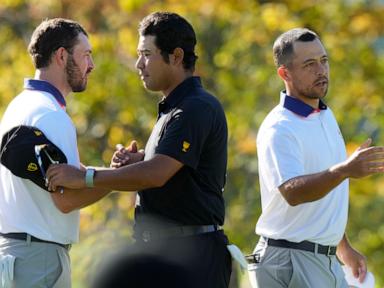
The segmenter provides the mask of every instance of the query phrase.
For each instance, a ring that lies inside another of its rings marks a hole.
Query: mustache
[[[328,85],[328,78],[326,77],[321,77],[317,79],[314,83],[314,85],[321,84],[319,83],[326,82]]]

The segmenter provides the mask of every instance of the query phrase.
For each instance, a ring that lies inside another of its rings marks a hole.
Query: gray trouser
[[[254,255],[258,254],[257,258],[259,263],[249,264],[248,267],[249,278],[253,288],[343,288],[347,288],[348,285],[344,278],[344,274],[336,256],[328,256],[316,253],[294,249],[267,246],[264,239],[261,238],[254,251]]]
[[[14,264],[14,279],[11,286],[13,288],[71,288],[71,280],[70,261],[68,251],[64,248],[56,244],[46,243],[34,242],[4,238],[0,236],[0,255],[11,255],[16,257]]]

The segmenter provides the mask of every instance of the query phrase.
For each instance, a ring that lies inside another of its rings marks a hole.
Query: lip
[[[328,80],[326,79],[323,79],[319,80],[315,82],[315,86],[323,86],[328,85]]]

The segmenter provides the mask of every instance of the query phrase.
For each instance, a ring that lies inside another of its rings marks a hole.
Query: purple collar
[[[46,81],[34,79],[24,79],[24,89],[33,90],[37,90],[47,92],[54,96],[54,97],[63,109],[66,107],[66,102],[63,96],[59,90],[54,86],[48,82]]]
[[[294,113],[299,115],[303,117],[307,117],[312,113],[316,111],[317,109],[315,109],[309,105],[296,98],[287,95],[284,90],[282,93],[281,91],[281,97],[284,97],[283,107],[289,110]],[[318,109],[320,110],[325,110],[327,109],[327,105],[321,100],[320,99]]]

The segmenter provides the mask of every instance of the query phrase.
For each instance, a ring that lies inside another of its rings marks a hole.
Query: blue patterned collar
[[[294,113],[304,117],[308,117],[311,113],[316,112],[316,110],[325,110],[327,109],[327,105],[321,100],[319,101],[319,105],[318,109],[315,109],[309,105],[298,99],[290,96],[286,94],[286,91],[282,91],[280,95],[283,102],[283,107],[293,112]]]
[[[54,86],[48,82],[46,81],[34,79],[24,79],[24,89],[35,90],[37,90],[47,92],[53,95],[62,108],[66,108],[66,102],[63,96],[59,90]]]

